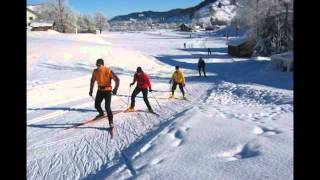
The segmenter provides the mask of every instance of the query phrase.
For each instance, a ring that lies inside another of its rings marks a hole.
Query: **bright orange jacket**
[[[110,68],[109,68],[105,66],[100,66],[99,68],[95,69],[92,75],[91,82],[91,86],[93,89],[94,82],[97,81],[99,90],[106,91],[112,91],[111,79],[115,80],[117,83],[118,79],[113,73]]]

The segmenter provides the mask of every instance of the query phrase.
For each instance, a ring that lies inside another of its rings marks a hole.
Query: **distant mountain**
[[[218,0],[204,0],[196,6],[184,9],[175,9],[163,12],[147,11],[141,12],[137,12],[126,15],[117,16],[108,21],[111,23],[121,21],[128,21],[132,20],[137,21],[146,21],[151,20],[154,22],[160,22],[158,23],[164,22],[168,23],[173,22],[181,22],[187,23],[191,22],[194,17],[196,12],[203,8],[208,6],[214,3],[220,1]]]

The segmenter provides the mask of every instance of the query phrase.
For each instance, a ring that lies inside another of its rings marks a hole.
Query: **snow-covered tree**
[[[76,19],[73,12],[71,10],[67,5],[66,0],[46,0],[48,1],[44,3],[42,7],[43,8],[40,14],[40,17],[41,19],[50,20],[54,21],[58,29],[58,31],[62,32],[66,32],[66,29],[69,28],[70,24],[75,24]]]
[[[83,20],[85,27],[84,27],[86,31],[87,32],[91,32],[91,33],[95,32],[96,26],[95,22],[92,16],[90,15],[85,15],[83,16]]]
[[[251,39],[255,39],[257,43],[255,47],[257,54],[270,55],[274,53],[278,53],[290,50],[292,50],[293,38],[292,14],[293,4],[293,0],[238,0],[239,7],[237,13],[236,17],[241,24],[249,26],[252,30],[249,35]]]
[[[100,35],[102,31],[108,28],[108,23],[107,18],[102,14],[104,13],[99,12],[95,13],[94,18],[94,19],[96,26],[96,28],[99,29],[100,33]]]

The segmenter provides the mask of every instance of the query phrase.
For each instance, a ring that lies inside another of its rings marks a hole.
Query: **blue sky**
[[[105,14],[109,18],[114,16],[128,14],[134,12],[145,11],[149,10],[158,11],[163,11],[172,9],[177,8],[185,8],[190,7],[196,5],[203,0],[68,0],[69,5],[72,9],[81,13],[88,14],[92,14],[95,12],[99,11]],[[46,0],[27,0],[27,4],[35,4],[37,3],[46,2]]]

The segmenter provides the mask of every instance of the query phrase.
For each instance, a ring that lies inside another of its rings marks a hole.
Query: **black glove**
[[[130,88],[133,84],[135,83],[130,83]]]
[[[149,91],[150,92],[154,91],[150,88]]]
[[[94,92],[90,91],[89,92],[89,96],[92,96],[92,93]]]
[[[114,94],[112,95],[116,95],[117,93],[117,89],[113,89],[112,93]]]

